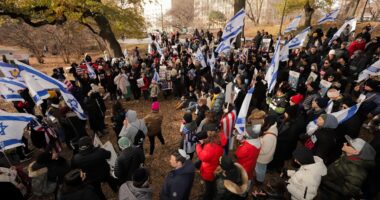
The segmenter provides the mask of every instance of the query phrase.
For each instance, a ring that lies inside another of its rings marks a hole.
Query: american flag
[[[62,151],[61,144],[58,138],[56,133],[45,123],[43,122],[41,123],[35,119],[31,121],[29,125],[33,130],[38,132],[42,132],[45,134],[45,138],[46,144],[50,144],[52,140],[53,141],[54,141],[53,147],[57,153]]]
[[[232,133],[234,129],[236,120],[236,111],[234,110],[224,116],[221,120],[220,122],[220,126],[222,127],[224,135],[225,135],[228,140],[228,144],[230,151],[233,147],[233,141],[232,136],[233,138],[233,133]]]

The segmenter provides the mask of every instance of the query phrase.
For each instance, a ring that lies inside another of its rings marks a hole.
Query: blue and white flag
[[[299,15],[295,17],[288,26],[285,30],[284,33],[290,32],[291,31],[296,30],[301,20],[302,15]]]
[[[289,59],[289,47],[286,43],[281,49],[279,59],[281,62],[288,61]]]
[[[207,66],[204,55],[203,54],[200,48],[199,47],[195,55],[195,59],[199,62],[200,62],[200,63],[202,67],[202,69],[207,67]]]
[[[288,45],[288,48],[291,49],[302,47],[302,46],[308,37],[307,37],[310,30],[310,27],[308,27],[305,29],[296,36],[285,45]]]
[[[335,116],[337,118],[338,122],[338,124],[340,124],[346,121],[355,115],[361,105],[361,103],[358,103],[346,109],[341,110],[337,112],[331,113],[331,115]]]
[[[244,24],[245,13],[245,9],[242,9],[234,15],[227,23],[224,29],[222,36],[221,41],[218,46],[215,50],[215,52],[219,53],[226,52],[230,50],[233,43],[234,42],[237,35],[242,32]]]
[[[155,80],[156,84],[158,83],[160,79],[159,76],[158,71],[157,73],[156,69],[154,69],[154,74],[152,80]]]
[[[162,56],[163,56],[163,52],[159,44],[157,44],[159,43],[155,41],[153,42],[156,47],[158,53]]]
[[[49,98],[48,90],[53,89],[58,89],[67,105],[69,107],[76,113],[79,118],[84,120],[87,118],[84,112],[79,103],[75,98],[67,89],[65,84],[33,68],[32,67],[18,61],[14,61],[19,66],[21,76],[25,79],[27,85],[33,99],[37,104],[41,103],[43,99]]]
[[[24,100],[21,96],[18,91],[21,90],[23,90],[28,87],[25,84],[25,83],[18,81],[15,79],[6,78],[0,77],[0,96],[5,100],[9,102],[12,101],[24,101]]]
[[[378,60],[378,61],[374,63],[366,69],[361,72],[358,76],[358,80],[357,78],[356,82],[360,82],[367,79],[371,76],[376,76],[380,75],[380,60]]]
[[[350,28],[350,32],[351,32],[355,31],[356,27],[357,20],[355,18],[350,20],[349,20],[344,23],[333,36],[329,42],[328,44],[331,45],[332,41],[337,40],[335,39],[339,38],[342,33],[346,28],[348,26]]]
[[[237,129],[238,133],[238,134],[242,134],[245,130],[246,124],[246,120],[247,114],[249,107],[251,101],[252,95],[255,89],[254,87],[253,87],[249,89],[245,97],[240,110],[237,118],[235,124],[235,128]]]
[[[29,114],[23,113],[10,113],[2,111],[0,113],[0,148],[2,151],[20,146],[23,146],[24,144],[21,139],[24,133],[24,128],[36,117],[34,116]]]
[[[335,21],[339,13],[339,9],[338,9],[331,11],[332,12],[326,14],[325,16],[318,20],[318,25],[319,25],[325,22],[332,21],[332,22]]]
[[[86,66],[87,66],[87,70],[88,74],[91,79],[96,79],[96,74],[92,66],[87,62],[85,62]]]
[[[277,74],[278,76],[279,62],[280,50],[280,46],[279,41],[280,43],[280,37],[277,41],[274,54],[266,74],[265,79],[267,83],[268,87],[268,93],[271,93],[273,89],[276,84]]]
[[[222,38],[222,40],[224,40],[235,37],[242,31],[244,24],[244,19],[246,14],[244,9],[242,9],[234,15],[227,23],[223,31]]]
[[[22,82],[24,82],[23,78],[20,76],[20,72],[18,68],[10,64],[6,63],[2,61],[0,61],[0,71],[4,76],[4,77],[12,79],[16,79]]]

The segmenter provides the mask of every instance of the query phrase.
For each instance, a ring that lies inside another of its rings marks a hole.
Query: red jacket
[[[250,180],[251,178],[252,180],[254,167],[256,166],[257,159],[259,155],[260,151],[260,141],[256,140],[258,144],[253,143],[255,142],[251,142],[255,140],[248,140],[250,141],[244,140],[241,145],[239,145],[235,153],[236,155],[237,161],[246,171]]]
[[[200,168],[200,174],[203,180],[208,181],[213,181],[214,179],[214,172],[218,166],[219,164],[219,159],[223,154],[224,152],[223,147],[217,144],[213,143],[208,143],[203,146],[203,147],[199,144],[196,145],[196,150],[198,157],[202,162]]]
[[[354,53],[355,51],[360,50],[364,51],[365,49],[365,45],[367,44],[363,41],[365,40],[363,40],[360,42],[356,40],[352,42],[348,48],[349,57],[351,58],[351,57]]]

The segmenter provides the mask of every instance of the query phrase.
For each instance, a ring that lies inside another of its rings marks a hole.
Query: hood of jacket
[[[188,130],[195,130],[197,127],[197,125],[195,121],[191,121],[193,122],[187,123],[185,125]]]
[[[330,114],[327,114],[327,116],[325,120],[324,121],[323,128],[329,128],[334,129],[338,127],[338,121],[336,117]]]
[[[147,200],[152,198],[153,191],[152,190],[150,187],[146,188],[139,188],[134,186],[132,181],[125,182],[127,183],[128,188],[132,194],[129,197],[133,196],[134,197],[139,200]]]
[[[48,171],[47,167],[40,168],[36,170],[33,170],[33,165],[35,164],[35,160],[34,162],[30,163],[28,167],[28,173],[29,177],[34,178],[32,177],[37,177],[47,173]]]
[[[313,172],[318,174],[322,176],[325,176],[327,173],[327,168],[324,163],[322,159],[320,157],[316,156],[312,157],[314,158],[315,163],[310,164],[306,165],[303,165],[302,167],[307,170],[313,171]]]
[[[242,184],[240,185],[237,184],[230,180],[226,179],[224,181],[224,185],[226,189],[235,194],[241,195],[245,193],[247,191],[248,187],[248,176],[245,170],[240,164],[236,163],[233,164],[238,168],[238,169],[240,172],[242,180]]]
[[[132,110],[128,110],[127,115],[127,119],[128,123],[132,123],[137,121],[137,115],[136,111]]]

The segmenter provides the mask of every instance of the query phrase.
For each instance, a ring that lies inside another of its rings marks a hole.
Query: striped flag
[[[291,31],[296,30],[299,24],[299,23],[301,20],[302,15],[299,15],[295,17],[288,26],[285,30],[284,33],[290,32]]]
[[[154,69],[154,74],[152,80],[155,80],[156,84],[158,83],[160,79],[159,76],[159,75],[156,69]]]
[[[230,150],[233,148],[233,132],[235,124],[236,118],[236,110],[232,110],[231,112],[227,114],[222,118],[220,122],[220,127],[221,125],[224,134],[228,140],[228,143],[230,144],[227,144]]]
[[[236,130],[237,128],[238,134],[242,134],[245,131],[246,119],[247,114],[252,96],[253,93],[255,89],[254,87],[253,87],[249,89],[245,97],[241,107],[240,111],[236,120],[235,126]]]
[[[307,37],[309,32],[311,29],[312,28],[308,27],[306,28],[292,39],[293,40],[291,40],[285,45],[288,45],[289,49],[292,49],[302,47],[302,46],[308,37]]]
[[[367,79],[371,76],[375,76],[380,75],[380,60],[378,60],[378,61],[374,63],[366,69],[361,72],[358,76],[358,80],[356,80],[356,82],[360,82]]]
[[[92,66],[87,62],[85,63],[87,67],[87,71],[90,78],[92,79],[96,79],[96,74]]]
[[[24,79],[21,77],[20,72],[18,68],[10,64],[6,63],[2,61],[0,61],[0,71],[4,76],[4,77],[12,79],[17,79],[19,81],[24,82]]]
[[[200,63],[202,67],[202,69],[207,67],[207,66],[204,55],[203,54],[200,48],[199,47],[195,55],[195,59],[199,62],[200,62]]]
[[[328,44],[331,45],[332,41],[337,40],[335,39],[339,38],[342,33],[346,28],[347,27],[351,28],[350,29],[350,33],[354,31],[355,31],[356,27],[357,20],[355,18],[350,20],[349,20],[344,23],[333,36],[329,42]]]
[[[0,148],[1,150],[5,150],[13,148],[20,146],[23,146],[24,144],[21,139],[24,133],[24,129],[28,124],[31,121],[36,117],[34,116],[29,114],[23,113],[10,113],[4,111],[0,112]]]
[[[331,11],[332,12],[326,14],[325,16],[318,20],[318,25],[319,25],[325,22],[331,21],[335,21],[339,13],[339,9],[338,9]]]
[[[24,101],[24,100],[18,92],[19,90],[23,90],[28,87],[24,84],[26,83],[21,82],[16,79],[13,79],[0,77],[0,95],[4,100],[9,101]]]
[[[280,37],[277,42],[274,54],[272,58],[271,63],[268,69],[266,74],[265,79],[268,84],[268,93],[270,93],[273,89],[276,84],[277,74],[278,76],[279,63],[280,51],[280,47],[279,43],[280,41]]]

